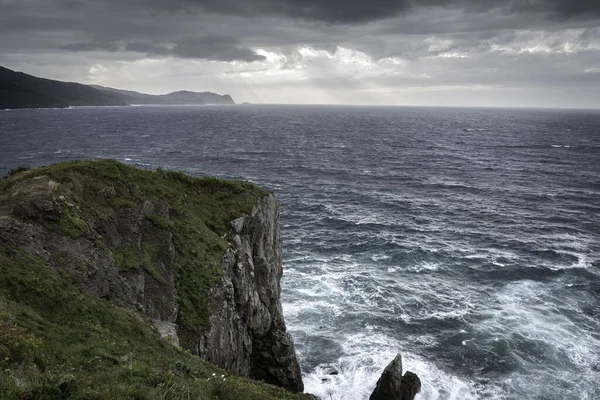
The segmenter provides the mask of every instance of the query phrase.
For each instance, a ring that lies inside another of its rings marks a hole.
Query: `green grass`
[[[87,224],[80,218],[78,214],[67,205],[63,203],[63,210],[58,223],[62,231],[67,235],[74,239],[78,238],[84,233],[88,230]]]
[[[273,386],[230,375],[186,351],[172,347],[164,342],[145,319],[107,300],[98,298],[84,291],[75,277],[88,272],[87,261],[56,250],[49,258],[41,258],[23,247],[13,245],[10,236],[0,236],[0,400],[9,399],[183,399],[311,399],[309,395],[293,394]],[[210,290],[220,280],[222,258],[227,247],[224,237],[229,221],[248,213],[268,193],[248,183],[223,181],[215,178],[194,178],[178,172],[150,171],[136,169],[111,160],[71,162],[14,173],[0,181],[0,204],[10,201],[20,205],[18,216],[24,221],[41,225],[50,237],[60,236],[90,246],[96,246],[102,254],[110,254],[120,272],[144,271],[168,289],[170,284],[164,269],[167,264],[177,290],[179,307],[178,324],[193,333],[207,327],[211,310]],[[42,216],[31,201],[36,195],[52,201],[55,209]],[[43,175],[61,184],[49,193],[40,193],[36,184]],[[118,243],[111,241],[110,233],[96,231],[105,221],[112,221],[122,239]],[[138,240],[127,239],[128,225],[137,220],[143,231]],[[173,243],[173,251],[167,247],[167,242]]]
[[[85,294],[59,276],[47,263],[23,250],[11,253],[1,252],[0,258],[0,399],[229,399],[310,399],[305,395],[292,394],[280,388],[230,375],[183,350],[175,348],[163,342],[147,323],[134,314],[107,301]]]
[[[167,220],[163,217],[160,216],[156,214],[146,214],[145,217],[149,220],[156,226],[163,229],[167,229],[169,228],[169,224]]]
[[[152,275],[155,279],[164,284],[168,284],[161,272],[154,261],[160,251],[157,245],[149,244],[143,244],[140,248],[131,245],[123,246],[113,253],[116,265],[119,270],[124,272],[137,270],[143,268]]]
[[[177,171],[151,171],[138,169],[110,160],[96,161],[73,161],[20,172],[0,180],[0,193],[38,177],[47,176],[58,183],[75,186],[72,192],[79,207],[77,212],[63,204],[57,225],[62,233],[72,238],[79,238],[100,218],[112,215],[119,219],[124,219],[139,208],[145,201],[154,200],[158,203],[167,203],[171,210],[170,221],[154,213],[145,213],[146,217],[156,229],[172,233],[176,254],[175,263],[178,279],[176,284],[180,299],[180,323],[193,333],[207,326],[211,310],[210,290],[219,280],[222,273],[221,262],[228,243],[223,239],[228,223],[239,216],[249,213],[268,192],[246,182],[227,181],[216,178],[196,178]],[[164,237],[164,233],[154,232],[155,238],[149,237],[143,245],[130,244],[118,249],[114,249],[116,262],[121,270],[144,268],[158,279],[161,275],[144,245],[157,246]],[[115,195],[98,195],[111,192]]]

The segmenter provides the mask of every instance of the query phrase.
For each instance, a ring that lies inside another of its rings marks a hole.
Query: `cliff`
[[[231,223],[228,235],[230,242],[223,264],[225,272],[223,282],[213,294],[215,301],[214,312],[210,319],[210,329],[202,332],[200,336],[189,336],[182,341],[187,348],[192,348],[205,359],[230,371],[281,386],[296,392],[303,392],[303,387],[299,365],[296,359],[292,337],[287,333],[279,297],[282,272],[281,251],[281,243],[279,235],[279,207],[273,195],[262,198],[251,214],[237,219]]]
[[[279,298],[282,271],[278,204],[274,195],[247,183],[222,181],[214,178],[195,179],[177,172],[143,171],[112,161],[71,162],[14,174],[0,181],[0,369],[0,392],[33,399],[50,392],[71,398],[168,398],[165,393],[228,399],[313,398],[280,389],[271,384],[296,392],[304,389],[292,339],[286,331]]]

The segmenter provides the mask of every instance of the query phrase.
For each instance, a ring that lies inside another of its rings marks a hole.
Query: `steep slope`
[[[251,185],[210,178],[196,179],[177,172],[143,171],[113,161],[72,162],[15,174],[0,181],[0,370],[0,393],[11,393],[26,398],[39,398],[39,393],[53,393],[71,398],[177,398],[174,393],[201,398],[244,399],[283,398],[312,398],[223,373],[217,365],[231,373],[259,379],[296,391],[302,391],[302,381],[291,338],[286,332],[279,300],[281,270],[281,246],[278,227],[278,205],[274,196]],[[160,340],[159,335],[181,348],[173,347]],[[212,363],[208,365],[193,353]]]
[[[37,107],[42,108],[76,106],[116,106],[127,105],[127,103],[117,96],[96,89],[86,85],[69,82],[64,82],[35,77],[21,72],[16,72],[0,66],[0,109],[11,108],[22,108]]]
[[[43,95],[34,91],[17,85],[7,81],[2,81],[0,77],[0,109],[15,108],[64,108],[68,105],[55,98]]]

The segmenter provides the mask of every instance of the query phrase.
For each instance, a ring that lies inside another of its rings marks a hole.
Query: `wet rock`
[[[410,371],[407,371],[402,378],[401,385],[401,392],[402,394],[400,398],[404,400],[411,400],[419,393],[421,388],[421,384],[420,380],[417,375]]]
[[[339,373],[339,371],[334,367],[327,367],[323,372],[324,374],[329,375],[338,375]]]
[[[416,395],[421,390],[421,382],[417,375],[409,371],[403,376],[402,373],[402,358],[399,353],[395,358],[384,370],[378,381],[375,389],[369,399],[372,400],[413,400]]]

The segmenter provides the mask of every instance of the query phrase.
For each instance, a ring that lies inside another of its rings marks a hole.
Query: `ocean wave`
[[[463,131],[466,132],[486,132],[489,130],[486,128],[463,128]]]
[[[548,377],[544,377],[548,369],[556,371],[552,378],[560,380],[567,379],[571,385],[577,380],[576,388],[593,387],[592,378],[600,365],[600,339],[576,323],[570,315],[577,306],[570,296],[565,296],[563,283],[559,281],[548,283],[529,281],[521,281],[509,284],[496,294],[495,302],[489,306],[492,311],[489,317],[474,326],[474,331],[479,333],[484,342],[500,337],[507,342],[511,354],[519,358],[521,366],[520,370],[512,372],[513,389],[521,388],[523,397],[539,395],[534,388],[548,385]],[[569,389],[561,394],[553,393],[564,398],[575,396]],[[519,387],[527,382],[527,388]]]
[[[547,264],[545,267],[555,271],[577,269],[582,269],[591,270],[593,262],[591,258],[590,260],[586,255],[576,253],[566,252],[562,252],[576,259],[570,264]]]
[[[386,272],[395,273],[400,272],[423,273],[440,272],[438,271],[448,270],[448,268],[441,264],[425,262],[422,262],[417,264],[401,267],[397,266],[393,267],[388,267]]]

